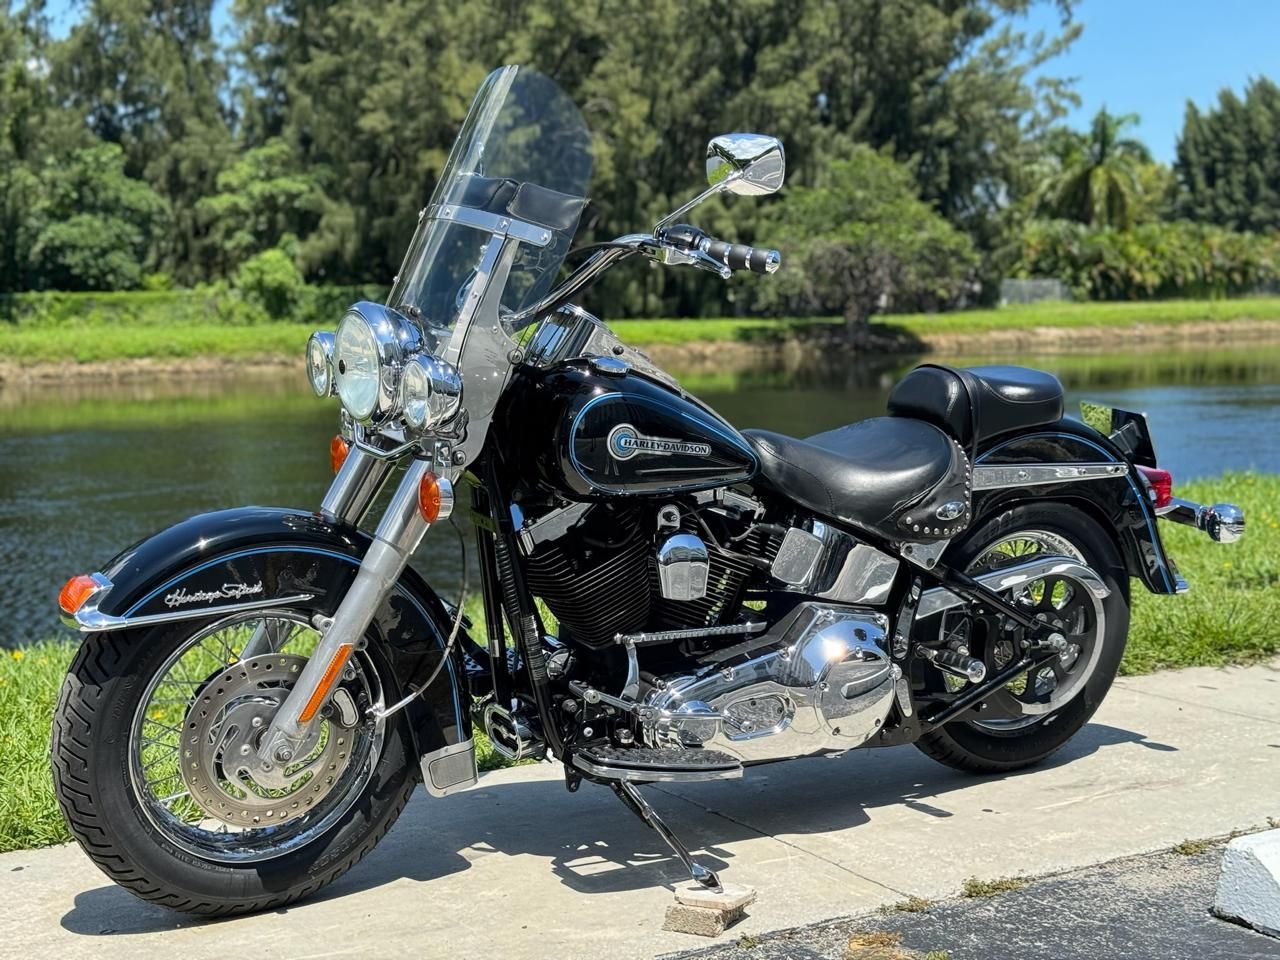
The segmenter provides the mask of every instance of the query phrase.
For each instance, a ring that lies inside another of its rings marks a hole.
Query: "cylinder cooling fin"
[[[736,615],[755,568],[746,557],[757,557],[767,563],[778,546],[765,534],[750,533],[728,550],[719,545],[723,538],[700,525],[691,510],[683,510],[678,527],[663,532],[664,541],[673,535],[698,538],[706,547],[706,589],[697,599],[672,599],[664,598],[655,540],[656,518],[653,506],[600,504],[589,509],[573,527],[556,540],[539,544],[526,558],[526,576],[530,591],[541,598],[559,621],[562,638],[598,648],[613,643],[618,634],[669,629],[685,629],[719,624]]]

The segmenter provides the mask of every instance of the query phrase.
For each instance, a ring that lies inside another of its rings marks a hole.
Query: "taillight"
[[[1154,506],[1158,509],[1168,506],[1172,501],[1173,476],[1168,470],[1156,467],[1138,466],[1139,470],[1149,483],[1154,495]]]

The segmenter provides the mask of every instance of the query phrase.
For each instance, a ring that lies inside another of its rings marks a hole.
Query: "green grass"
[[[1249,528],[1243,541],[1229,545],[1212,544],[1201,532],[1163,522],[1162,537],[1193,589],[1184,596],[1153,596],[1134,583],[1134,608],[1128,649],[1121,669],[1124,674],[1141,674],[1164,668],[1254,662],[1280,654],[1280,489],[1280,476],[1233,472],[1217,479],[1175,485],[1177,494],[1203,502],[1230,500],[1245,508]],[[73,640],[55,640],[0,654],[0,756],[4,757],[0,781],[0,851],[57,843],[69,839],[53,799],[47,756],[54,702],[77,643]],[[508,765],[477,731],[477,749],[482,770]],[[477,624],[471,635],[483,637],[474,596],[469,607]]]
[[[313,325],[282,322],[248,326],[207,323],[168,327],[144,326],[0,326],[0,358],[23,365],[72,361],[84,363],[148,358],[166,360],[210,356],[228,359],[261,356],[281,356],[302,358]],[[235,371],[228,362],[228,373]]]
[[[1244,507],[1247,524],[1245,538],[1234,544],[1214,544],[1199,530],[1161,522],[1162,540],[1192,588],[1189,594],[1178,596],[1152,596],[1135,582],[1129,644],[1121,669],[1124,674],[1140,674],[1166,668],[1255,662],[1280,652],[1280,476],[1251,473],[1231,473],[1218,478],[1181,484],[1175,479],[1175,494],[1201,503],[1232,502]]]
[[[0,344],[0,358],[23,365],[72,361],[83,363],[148,357],[169,360],[206,356],[233,358],[270,355],[301,358],[307,336],[316,326],[336,323],[344,297],[356,292],[318,288],[310,293],[303,315],[289,321],[240,323],[224,304],[227,295],[196,291],[29,295],[0,313]],[[1212,301],[1167,301],[1128,303],[1047,303],[938,314],[894,315],[877,318],[884,332],[920,337],[944,334],[975,334],[1021,328],[1129,327],[1136,325],[1174,325],[1207,321],[1280,320],[1280,298],[1263,297]],[[830,318],[703,318],[695,319],[642,319],[609,321],[621,338],[633,344],[677,346],[698,342],[775,342],[803,332],[807,328],[838,323]]]
[[[1026,878],[1019,877],[1007,878],[999,878],[988,880],[982,880],[972,877],[965,880],[962,889],[962,896],[969,898],[989,897],[1008,892],[1019,890],[1029,882]]]

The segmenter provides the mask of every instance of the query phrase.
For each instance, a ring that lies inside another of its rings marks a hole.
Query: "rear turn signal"
[[[329,448],[330,461],[332,469],[335,474],[340,470],[348,455],[349,451],[349,446],[346,440],[340,435],[335,435],[331,441]]]
[[[1171,473],[1167,470],[1155,467],[1139,466],[1138,468],[1150,485],[1154,495],[1154,507],[1158,509],[1168,506],[1172,501],[1172,496],[1173,479]]]
[[[419,486],[418,499],[419,513],[429,523],[434,523],[440,515],[442,503],[442,493],[438,477],[433,473],[428,472],[424,474]]]
[[[59,596],[59,605],[62,611],[69,615],[75,614],[83,605],[99,588],[99,584],[91,575],[76,575],[68,580],[61,590]]]

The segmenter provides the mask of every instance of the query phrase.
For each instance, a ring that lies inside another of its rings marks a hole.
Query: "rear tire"
[[[1020,505],[994,516],[977,525],[946,553],[945,562],[964,570],[994,544],[1027,530],[1048,531],[1076,545],[1086,564],[1102,577],[1112,593],[1101,602],[1105,616],[1100,655],[1088,679],[1063,706],[1030,724],[1013,730],[996,732],[960,718],[923,736],[914,744],[928,756],[949,767],[979,774],[1005,772],[1032,766],[1051,755],[1071,739],[1096,711],[1113,681],[1121,661],[1127,638],[1129,619],[1128,575],[1118,548],[1107,531],[1089,515],[1065,504],[1043,502]]]
[[[52,739],[52,770],[57,799],[73,835],[97,866],[111,879],[140,898],[182,912],[209,917],[235,915],[279,907],[307,896],[344,874],[377,844],[399,816],[416,784],[416,762],[402,713],[388,719],[372,772],[347,810],[314,838],[277,856],[246,862],[215,861],[180,848],[150,821],[130,781],[134,713],[155,675],[188,638],[214,621],[186,621],[143,630],[91,634],[85,639],[65,678],[56,708]],[[372,654],[368,659],[387,689],[395,689],[388,665]]]

